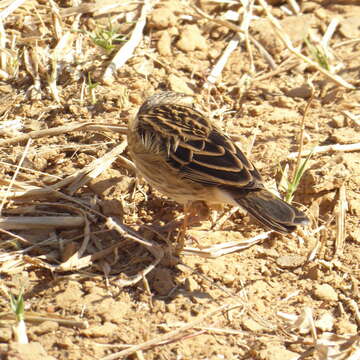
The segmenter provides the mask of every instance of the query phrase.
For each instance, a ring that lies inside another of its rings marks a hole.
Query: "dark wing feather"
[[[166,150],[168,164],[178,171],[185,178],[197,182],[211,185],[252,190],[263,188],[261,175],[236,145],[216,128],[199,112],[190,107],[179,105],[159,105],[150,109],[145,113],[139,115],[141,124],[147,127],[147,131],[153,131],[154,136],[158,136],[164,152]]]

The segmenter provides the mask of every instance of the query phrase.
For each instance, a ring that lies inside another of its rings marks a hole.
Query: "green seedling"
[[[306,159],[302,161],[296,169],[292,180],[289,180],[288,176],[285,172],[285,170],[280,167],[280,170],[282,174],[282,182],[284,182],[284,187],[286,192],[285,199],[286,202],[291,203],[294,197],[294,195],[300,183],[301,179],[305,172],[308,162],[309,161],[311,157],[313,152],[311,152],[307,157]]]
[[[111,53],[112,51],[115,47],[114,43],[121,41],[125,41],[125,36],[117,33],[113,30],[112,25],[109,21],[109,25],[108,28],[102,29],[98,29],[92,34],[90,34],[90,38],[93,42],[93,43],[102,48],[108,53]]]
[[[24,320],[25,318],[24,314],[25,312],[25,304],[23,294],[23,290],[21,289],[20,293],[17,298],[14,295],[10,294],[10,305],[11,309],[15,315],[16,320],[16,324],[13,328],[15,340],[19,343],[24,344],[28,343],[28,340],[26,332],[26,325]]]
[[[306,37],[304,40],[305,44],[309,51],[311,56],[320,66],[328,71],[330,71],[330,62],[326,53],[322,47],[321,46],[317,46],[312,43],[309,37]]]

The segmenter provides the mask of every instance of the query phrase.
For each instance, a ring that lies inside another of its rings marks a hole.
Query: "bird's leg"
[[[179,230],[176,243],[176,253],[178,254],[183,250],[185,242],[185,236],[187,228],[189,224],[189,219],[190,211],[192,203],[187,201],[184,205],[184,218]]]
[[[176,251],[178,254],[184,248],[185,238],[187,228],[192,225],[208,218],[210,213],[210,211],[206,203],[202,201],[188,201],[184,206],[184,218],[178,233]]]

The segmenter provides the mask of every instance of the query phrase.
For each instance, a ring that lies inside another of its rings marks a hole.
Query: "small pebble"
[[[316,321],[315,322],[315,327],[325,332],[326,331],[332,331],[332,330],[334,326],[334,317],[329,313],[325,313]]]
[[[42,335],[50,332],[54,332],[59,328],[59,324],[57,322],[51,321],[45,321],[38,326],[33,329],[35,330],[33,330],[36,335]]]
[[[331,301],[337,301],[338,299],[338,295],[334,289],[334,288],[327,284],[324,284],[320,285],[315,285],[313,292],[314,297],[320,300]]]
[[[302,265],[306,261],[306,257],[298,255],[285,255],[277,258],[276,263],[279,267],[284,268],[290,269],[298,267]]]

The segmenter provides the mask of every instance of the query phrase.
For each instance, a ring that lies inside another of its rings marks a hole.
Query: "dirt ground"
[[[131,1],[115,8],[105,7],[110,1],[91,2],[30,0],[1,18],[0,37],[0,174],[0,274],[0,343],[1,359],[212,359],[337,359],[360,359],[359,339],[360,187],[360,91],[360,6],[354,1],[298,1],[298,14],[287,2],[273,1],[270,10],[292,42],[309,59],[321,59],[320,43],[330,26],[335,25],[335,32],[330,36],[325,57],[330,74],[338,74],[337,83],[289,50],[271,24],[260,1],[254,4],[247,37],[237,36],[231,24],[246,29],[244,1],[159,1],[152,7]],[[294,170],[301,137],[301,125],[304,118],[303,152],[314,150],[293,201],[309,215],[312,224],[291,235],[264,234],[264,240],[252,244],[253,237],[267,231],[243,212],[225,208],[212,213],[211,217],[188,230],[185,251],[177,257],[174,252],[177,230],[176,222],[183,214],[181,206],[161,195],[136,176],[126,150],[126,126],[145,98],[157,91],[167,89],[192,94],[198,107],[241,146],[263,175],[269,188],[276,185],[282,193],[280,168],[288,167],[289,179]],[[132,56],[119,69],[112,80],[104,79],[105,71],[118,51],[129,44],[145,10],[145,28]],[[9,299],[10,294],[17,296],[22,290],[24,294],[26,329],[29,345],[15,342],[16,326]],[[145,246],[110,228],[110,217],[155,246]],[[210,74],[228,48],[239,39],[215,82],[208,81]],[[213,252],[234,240],[241,248],[224,255]],[[0,7],[3,12],[11,2],[2,0]],[[119,146],[117,155],[105,155]]]

